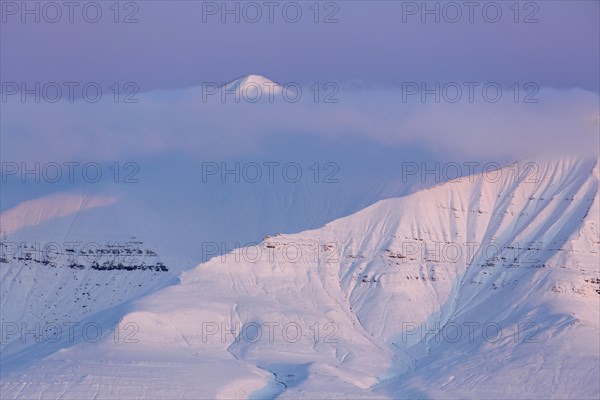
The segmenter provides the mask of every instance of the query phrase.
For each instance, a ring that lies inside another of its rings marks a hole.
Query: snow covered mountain
[[[111,309],[121,309],[134,299],[176,282],[178,274],[213,256],[250,243],[259,243],[265,233],[302,230],[353,212],[384,197],[398,193],[399,187],[377,183],[363,187],[356,185],[319,185],[306,182],[273,184],[233,183],[229,185],[217,181],[213,184],[181,186],[158,185],[153,181],[145,185],[108,190],[60,192],[23,202],[1,213],[0,270],[0,311],[2,363],[9,356],[56,334],[55,323],[62,327],[97,315]],[[25,338],[13,332],[16,326],[32,327],[34,331]]]
[[[223,85],[220,89],[221,95],[221,100],[226,100],[233,94],[235,98],[238,102],[242,100],[248,102],[253,102],[263,100],[273,101],[277,98],[281,98],[282,95],[295,97],[294,91],[288,88],[282,86],[261,75],[250,74],[236,79]]]
[[[476,175],[455,180],[405,197],[385,200],[312,231],[267,237],[260,245],[237,249],[181,274],[178,282],[154,282],[170,286],[122,304],[90,315],[72,314],[79,305],[59,303],[66,314],[82,316],[74,328],[33,341],[31,333],[22,333],[21,321],[31,330],[36,321],[48,328],[49,319],[23,312],[10,315],[13,339],[3,349],[1,378],[2,398],[317,398],[501,397],[506,398],[598,398],[600,365],[599,175],[597,160],[564,159],[540,161],[534,175],[509,165],[493,175]],[[6,274],[40,269],[17,259],[2,276],[2,293],[31,285]],[[128,288],[135,284],[134,274],[148,271],[99,271],[85,268],[91,274],[120,274],[114,283]],[[106,289],[85,294],[96,303],[105,303],[114,296]],[[35,292],[51,297],[56,289],[51,276],[43,276],[48,284]],[[2,309],[12,308],[15,296],[2,296]]]

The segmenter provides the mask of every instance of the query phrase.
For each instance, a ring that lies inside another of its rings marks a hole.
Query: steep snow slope
[[[598,165],[595,161],[564,159],[540,162],[534,176],[511,165],[492,175],[479,175],[450,182],[402,198],[385,200],[316,230],[267,238],[260,246],[238,249],[181,275],[181,282],[130,304],[120,325],[136,326],[135,343],[116,340],[111,333],[94,343],[81,338],[35,345],[44,352],[36,358],[31,352],[16,353],[3,363],[2,398],[60,397],[135,398],[275,397],[285,398],[408,397],[597,398],[600,392],[600,306]],[[115,321],[121,314],[111,310],[96,319]]]
[[[365,187],[349,184],[334,188],[305,183],[291,185],[277,184],[240,184],[224,185],[218,182],[209,188],[195,183],[189,188],[179,186],[162,188],[170,193],[168,204],[160,203],[165,197],[143,185],[107,191],[99,190],[100,194],[76,192],[63,192],[24,202],[0,214],[0,325],[0,346],[3,366],[8,358],[30,346],[53,340],[57,329],[69,333],[68,324],[77,323],[85,318],[93,322],[97,319],[103,320],[98,313],[111,309],[115,312],[102,327],[105,331],[118,320],[129,301],[177,281],[175,276],[182,270],[191,268],[205,258],[253,241],[258,242],[266,233],[281,230],[297,230],[320,225],[341,215],[348,214],[398,190],[390,185],[375,184]],[[39,355],[44,353],[34,346]]]

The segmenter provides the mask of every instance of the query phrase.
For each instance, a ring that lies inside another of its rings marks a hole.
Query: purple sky
[[[498,23],[486,22],[482,8],[487,2],[481,2],[474,11],[473,22],[469,22],[468,9],[461,5],[462,16],[457,23],[449,22],[455,11],[451,9],[440,10],[441,21],[436,24],[432,15],[422,24],[421,14],[409,15],[412,2],[390,1],[338,1],[335,7],[321,1],[319,20],[334,12],[337,23],[314,23],[313,1],[298,1],[304,14],[298,23],[288,23],[283,18],[280,3],[275,11],[273,24],[264,13],[259,23],[235,22],[230,15],[226,24],[220,21],[220,14],[202,16],[208,2],[221,7],[222,2],[180,1],[140,1],[134,17],[140,22],[128,24],[113,22],[112,1],[101,2],[103,14],[99,22],[94,24],[83,21],[81,9],[74,10],[74,23],[69,23],[65,8],[58,23],[48,23],[42,14],[40,23],[35,23],[32,15],[22,24],[19,8],[15,16],[9,2],[21,7],[21,2],[2,1],[1,62],[1,81],[55,81],[136,82],[143,91],[159,88],[182,88],[208,81],[226,81],[245,74],[257,73],[278,81],[303,83],[333,81],[340,83],[355,80],[382,85],[399,85],[404,81],[458,81],[535,82],[541,87],[570,88],[577,87],[597,92],[599,85],[599,1],[552,1],[522,2],[519,7],[518,23],[514,22],[515,12],[512,1],[498,1],[503,13]],[[134,9],[124,2],[119,16],[121,20]],[[522,23],[530,14],[538,23]],[[55,12],[49,8],[47,18],[53,18]],[[493,16],[494,10],[489,8],[486,16]],[[228,2],[228,7],[235,7],[235,2]],[[435,2],[427,2],[430,7],[435,7]]]

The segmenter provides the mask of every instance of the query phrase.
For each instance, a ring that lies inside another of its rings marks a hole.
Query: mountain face
[[[151,281],[169,286],[116,307],[98,309],[95,314],[82,316],[74,330],[32,343],[31,334],[26,345],[14,339],[2,351],[2,397],[123,398],[323,398],[412,398],[416,397],[597,398],[600,391],[600,333],[599,206],[599,173],[597,161],[566,159],[536,162],[535,175],[511,165],[489,174],[461,178],[400,198],[382,200],[350,216],[335,220],[320,229],[268,237],[259,245],[235,249],[180,275],[178,283]],[[120,285],[135,281],[132,274],[150,272],[160,278],[161,271],[99,271],[91,269],[89,274],[131,274],[117,277]],[[48,322],[25,311],[11,315],[12,322]],[[40,269],[19,259],[10,263],[10,272]],[[1,290],[17,290],[21,283],[3,273]],[[93,301],[100,304],[113,296],[109,291],[93,291]],[[103,330],[96,338],[85,329],[92,325]],[[54,286],[34,291],[50,297]],[[10,298],[2,296],[3,311]]]
[[[90,318],[95,321],[99,313],[111,314],[109,310],[121,310],[135,299],[178,281],[177,275],[216,255],[250,243],[260,243],[266,232],[296,231],[320,225],[405,189],[380,182],[365,186],[349,183],[321,185],[305,181],[293,184],[279,183],[223,183],[219,181],[185,186],[160,184],[156,180],[116,190],[77,191],[60,192],[23,202],[1,213],[0,268],[0,346],[3,366],[11,356],[25,350],[40,352],[38,344],[68,331],[68,325]],[[33,330],[23,336],[21,327]]]

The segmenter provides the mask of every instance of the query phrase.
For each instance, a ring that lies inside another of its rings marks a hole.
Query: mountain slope
[[[3,365],[2,397],[32,397],[59,392],[63,398],[88,397],[223,397],[337,398],[410,397],[597,398],[599,393],[600,346],[598,174],[597,161],[566,159],[538,162],[535,177],[510,165],[494,175],[478,175],[453,181],[401,198],[384,200],[350,216],[333,221],[320,229],[266,238],[260,246],[239,249],[215,258],[182,275],[181,282],[132,303],[121,323],[137,326],[136,343],[117,341],[110,335],[95,343],[83,340],[41,344],[49,355],[30,368],[17,368],[19,353]]]
[[[60,192],[24,202],[1,213],[0,271],[0,346],[3,367],[14,354],[39,353],[29,359],[30,364],[45,353],[38,345],[54,338],[57,328],[67,335],[70,324],[99,319],[105,332],[118,321],[132,300],[175,282],[178,274],[212,255],[229,251],[236,246],[259,241],[266,233],[284,230],[293,231],[321,225],[325,222],[352,212],[399,190],[395,185],[380,182],[364,187],[355,184],[321,185],[304,182],[294,184],[240,183],[224,184],[218,181],[210,185],[173,186],[142,184],[105,191]],[[99,314],[111,316],[106,320]]]

